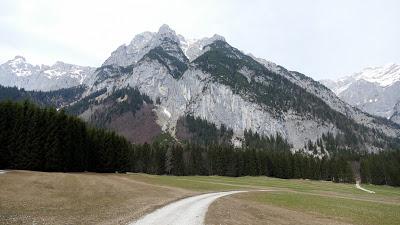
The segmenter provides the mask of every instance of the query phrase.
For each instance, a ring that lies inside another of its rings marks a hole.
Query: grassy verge
[[[395,187],[371,185],[361,185],[364,187],[372,190],[376,192],[376,194],[372,195],[363,191],[356,189],[354,184],[347,184],[322,181],[301,180],[289,179],[282,179],[266,177],[231,177],[209,176],[160,176],[144,174],[129,174],[130,178],[157,185],[163,185],[198,191],[218,191],[244,189],[271,189],[269,188],[284,189],[305,193],[334,193],[335,195],[350,196],[362,198],[383,199],[391,198],[393,200],[400,202],[400,188]]]
[[[335,219],[358,224],[380,224],[384,225],[388,224],[398,224],[400,217],[399,213],[400,211],[400,205],[379,203],[332,197],[320,196],[315,196],[297,193],[279,192],[272,192],[268,193],[252,193],[245,196],[242,198],[264,204],[273,205],[294,210],[317,215],[329,216]]]

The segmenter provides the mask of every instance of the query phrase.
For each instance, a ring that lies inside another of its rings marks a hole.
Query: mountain
[[[400,101],[400,65],[393,64],[377,67],[369,67],[364,69],[360,72],[339,79],[335,81],[329,80],[320,81],[338,95],[342,99],[348,103],[364,111],[374,115],[386,118],[390,118],[395,113],[394,108],[397,102]]]
[[[247,138],[249,133],[262,137],[267,137],[287,140],[293,149],[310,149],[310,143],[319,143],[315,149],[317,154],[324,153],[328,140],[334,138],[341,148],[351,148],[372,151],[388,147],[400,134],[399,126],[385,119],[375,117],[361,111],[344,102],[325,86],[300,73],[288,70],[271,62],[248,55],[228,44],[224,38],[218,35],[197,40],[187,40],[164,24],[157,32],[145,32],[134,37],[130,44],[118,47],[104,63],[86,81],[87,89],[80,100],[70,106],[67,111],[95,124],[113,129],[127,137],[133,142],[148,142],[153,140],[164,132],[179,140],[189,139],[201,134],[201,130],[215,130],[222,137],[216,141],[223,141],[227,139],[237,147],[247,143]],[[196,122],[197,127],[190,129],[191,117],[205,122]],[[143,138],[137,139],[133,133],[142,134]]]
[[[14,86],[28,90],[37,90],[46,91],[55,90],[63,88],[68,88],[84,84],[86,79],[94,72],[94,68],[80,66],[58,62],[51,66],[43,65],[40,66],[29,64],[23,56],[17,56],[13,59],[8,61],[0,66],[0,85],[7,86]]]

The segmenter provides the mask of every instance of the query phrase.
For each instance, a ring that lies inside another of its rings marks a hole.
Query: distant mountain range
[[[320,81],[338,95],[342,99],[350,104],[355,106],[368,113],[390,119],[391,117],[393,121],[398,122],[397,118],[399,113],[400,91],[400,65],[394,64],[388,64],[388,65],[377,67],[369,67],[362,70],[362,71],[349,76],[344,77],[334,81],[330,80],[326,80]]]
[[[27,90],[37,90],[48,91],[71,87],[84,84],[86,79],[94,72],[95,68],[80,66],[58,62],[51,66],[43,65],[33,65],[27,62],[25,58],[21,56],[17,56],[13,59],[8,61],[0,66],[0,84],[6,86],[14,86],[19,88],[23,88]]]
[[[298,72],[290,71],[279,65],[243,52],[233,47],[222,37],[218,35],[197,40],[189,40],[178,34],[165,24],[156,32],[146,32],[136,35],[128,45],[120,45],[99,68],[82,67],[59,63],[52,66],[31,66],[20,56],[1,65],[0,80],[1,85],[22,87],[29,90],[53,90],[81,85],[85,88],[78,100],[62,102],[72,102],[64,107],[67,112],[76,115],[93,124],[114,130],[136,143],[152,142],[165,133],[180,141],[192,141],[207,137],[217,142],[228,142],[236,146],[242,146],[255,136],[287,141],[294,151],[300,149],[319,155],[336,148],[364,151],[376,151],[396,144],[400,135],[400,126],[392,121],[365,113],[342,100],[322,84]],[[216,135],[207,136],[211,132]]]

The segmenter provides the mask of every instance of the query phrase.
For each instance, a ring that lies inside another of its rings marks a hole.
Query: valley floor
[[[355,188],[354,184],[337,184],[329,182],[301,180],[287,180],[263,177],[247,177],[233,178],[212,176],[208,177],[196,176],[181,177],[171,176],[160,176],[141,174],[109,174],[87,173],[51,173],[24,171],[9,171],[0,175],[0,224],[128,224],[161,207],[179,199],[204,193],[221,191],[240,190],[246,190],[250,192],[240,193],[220,198],[211,204],[207,212],[205,224],[396,224],[400,219],[400,188],[384,186],[361,185],[369,190],[376,191],[374,195]],[[267,192],[253,191],[252,190],[267,190]]]

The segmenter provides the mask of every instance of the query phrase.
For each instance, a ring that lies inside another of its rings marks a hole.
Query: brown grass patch
[[[193,192],[175,188],[157,186],[136,181],[126,174],[68,173],[51,173],[20,171],[12,171],[5,174],[0,175],[0,224],[126,224],[159,207],[180,198],[194,194]]]

